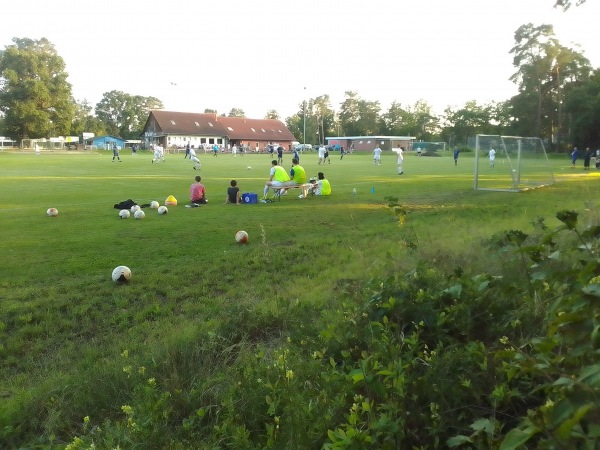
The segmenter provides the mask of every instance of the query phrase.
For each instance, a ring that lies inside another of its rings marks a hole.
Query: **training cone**
[[[173,195],[169,195],[165,201],[165,205],[171,206],[175,206],[177,205],[177,201],[175,197]]]

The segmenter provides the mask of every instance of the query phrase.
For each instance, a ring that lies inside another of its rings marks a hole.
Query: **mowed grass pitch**
[[[199,154],[203,168],[197,173],[183,153],[167,155],[165,163],[151,164],[151,154],[140,151],[136,157],[122,151],[121,162],[112,162],[112,153],[69,154],[47,153],[40,155],[0,152],[0,179],[2,230],[0,270],[0,391],[10,400],[19,390],[47,380],[49,375],[81,370],[117,357],[123,349],[143,348],[149,341],[175,334],[187,324],[226,322],[233,307],[244,306],[250,313],[281,306],[282,302],[322,302],[325,308],[329,299],[339,295],[347,282],[360,282],[387,272],[408,270],[423,261],[447,271],[459,266],[475,273],[495,269],[482,244],[493,234],[506,229],[529,229],[535,217],[545,217],[548,225],[559,225],[553,214],[562,209],[590,210],[599,186],[600,171],[572,169],[566,155],[551,161],[558,184],[518,194],[473,191],[473,156],[462,154],[456,167],[451,156],[437,158],[406,155],[403,176],[397,176],[395,155],[383,154],[381,166],[374,166],[370,154],[333,155],[330,165],[318,166],[316,152],[303,154],[301,162],[310,177],[322,170],[333,185],[333,194],[327,198],[298,199],[295,189],[276,203],[237,206],[223,204],[230,179],[236,179],[242,192],[256,192],[260,199],[272,158],[265,154],[240,156]],[[148,208],[144,220],[120,220],[114,204],[130,198],[141,204],[156,200],[162,205],[170,193],[180,201],[164,217]],[[210,204],[195,208],[186,208],[189,186],[196,174],[202,175]],[[111,281],[111,271],[118,265],[128,265],[134,274],[130,284],[119,286]],[[389,196],[397,198],[408,214],[402,226],[386,204]],[[250,234],[249,245],[237,245],[233,235],[242,228]],[[45,216],[48,207],[58,208],[58,218]],[[291,156],[286,153],[283,166],[290,168]]]

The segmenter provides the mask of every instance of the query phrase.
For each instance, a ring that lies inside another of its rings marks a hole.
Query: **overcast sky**
[[[0,31],[0,49],[10,45],[14,37],[37,39],[46,37],[64,60],[76,101],[87,100],[94,106],[106,91],[118,90],[133,95],[159,97],[167,110],[202,112],[207,108],[226,114],[233,108],[242,108],[248,117],[262,118],[268,110],[275,109],[283,119],[300,110],[303,99],[329,94],[334,109],[338,110],[346,91],[354,91],[364,100],[379,101],[385,111],[394,100],[407,107],[422,98],[439,114],[448,106],[459,107],[471,99],[483,103],[506,100],[517,93],[517,87],[507,79],[515,72],[509,51],[514,45],[514,31],[523,24],[552,24],[560,44],[580,49],[595,68],[600,67],[599,31],[600,1],[594,0],[565,12],[553,8],[554,0],[224,0],[217,1],[185,0],[155,1],[151,0],[8,0],[3,4]]]

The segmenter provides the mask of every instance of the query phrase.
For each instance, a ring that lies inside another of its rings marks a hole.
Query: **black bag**
[[[114,207],[116,209],[122,210],[123,209],[129,209],[133,206],[138,204],[131,199],[129,199],[122,202],[115,204]]]

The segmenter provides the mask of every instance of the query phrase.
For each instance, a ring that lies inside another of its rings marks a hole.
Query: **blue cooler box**
[[[243,193],[241,199],[242,197],[242,203],[247,204],[257,204],[258,202],[258,194],[254,193]]]

